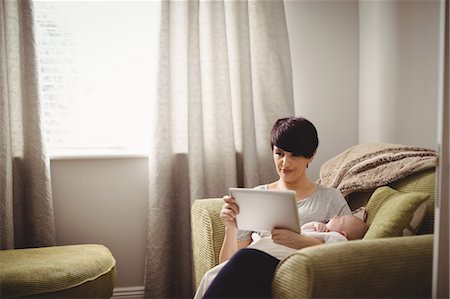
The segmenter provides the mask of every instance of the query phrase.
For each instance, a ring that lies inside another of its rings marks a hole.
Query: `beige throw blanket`
[[[354,146],[324,163],[320,170],[319,184],[336,188],[341,191],[345,197],[353,192],[370,190],[379,186],[385,185],[419,171],[436,166],[437,152],[432,149],[385,143],[374,143],[370,144],[362,144]]]

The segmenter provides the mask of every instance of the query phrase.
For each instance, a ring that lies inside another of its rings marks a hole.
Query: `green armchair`
[[[272,284],[274,297],[280,298],[420,298],[431,297],[433,237],[435,173],[434,169],[427,169],[410,175],[388,185],[401,192],[421,192],[429,194],[424,219],[416,235],[374,239],[366,239],[341,243],[305,248],[287,257],[279,263]],[[194,282],[196,287],[206,271],[218,264],[219,253],[224,236],[224,228],[218,216],[223,202],[220,198],[196,199],[192,207],[192,232],[194,271]],[[352,193],[347,199],[352,210],[367,205],[373,191]]]

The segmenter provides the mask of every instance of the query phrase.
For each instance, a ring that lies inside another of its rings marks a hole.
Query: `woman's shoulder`
[[[332,187],[325,186],[320,184],[318,184],[316,192],[317,196],[322,197],[330,197],[343,198],[343,196],[341,192],[337,189]]]

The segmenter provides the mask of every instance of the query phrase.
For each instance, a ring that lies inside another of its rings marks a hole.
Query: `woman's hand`
[[[235,229],[237,228],[236,221],[236,216],[239,212],[239,208],[235,202],[234,198],[228,195],[224,195],[223,199],[225,203],[224,203],[220,212],[220,218],[224,224],[227,229]]]
[[[272,241],[277,244],[283,245],[288,247],[296,249],[300,249],[311,246],[316,245],[323,244],[323,241],[315,238],[306,236],[286,229],[274,229],[271,231],[272,237]]]

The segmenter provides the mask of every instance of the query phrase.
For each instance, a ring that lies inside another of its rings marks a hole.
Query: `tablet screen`
[[[240,211],[236,218],[237,227],[241,230],[260,231],[270,231],[274,228],[283,228],[291,230],[300,234],[300,225],[295,191],[287,190],[265,190],[250,188],[229,188],[230,195],[235,199]]]

